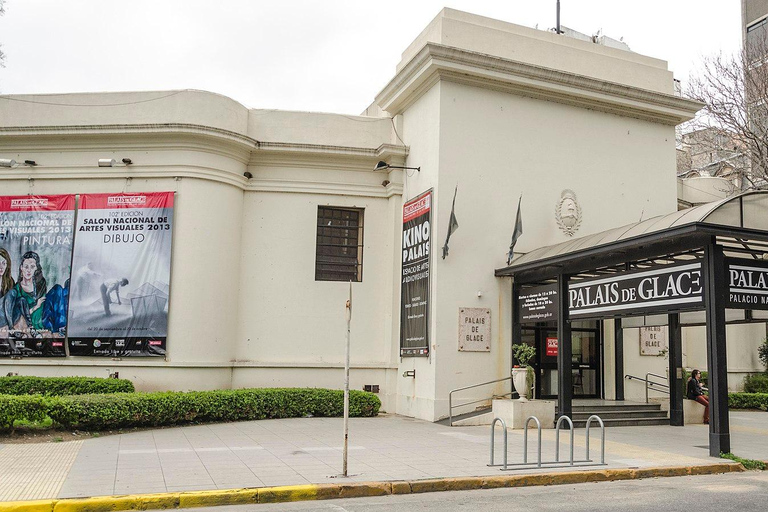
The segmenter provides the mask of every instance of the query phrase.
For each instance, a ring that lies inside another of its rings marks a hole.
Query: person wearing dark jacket
[[[701,373],[698,369],[694,369],[687,383],[687,398],[696,401],[705,406],[703,422],[709,424],[709,403],[708,399],[704,394],[705,389],[700,381],[701,377]]]

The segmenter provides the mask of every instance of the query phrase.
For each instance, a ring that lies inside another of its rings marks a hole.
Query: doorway
[[[602,341],[601,321],[575,321],[571,323],[572,341],[573,397],[578,398],[602,398]],[[549,322],[522,326],[522,342],[536,348],[536,356],[532,364],[536,377],[534,396],[538,398],[556,398],[558,387],[557,354],[558,347],[557,336],[557,326],[555,322]]]

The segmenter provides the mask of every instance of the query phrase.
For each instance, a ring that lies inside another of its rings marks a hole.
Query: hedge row
[[[749,375],[745,378],[744,383],[744,391],[748,393],[768,393],[768,374],[764,373],[756,374]]]
[[[47,396],[81,395],[86,394],[124,393],[134,392],[134,387],[131,381],[124,379],[117,379],[78,377],[44,377],[22,376],[14,376],[10,377],[0,377],[0,394],[11,395],[33,395],[37,394]]]
[[[330,417],[343,415],[343,392],[338,390],[297,388],[249,389],[189,392],[127,393],[80,395],[40,398],[43,404],[43,415],[47,414],[52,420],[66,429],[104,430],[134,427],[149,427],[197,422],[218,422],[312,416]],[[350,417],[369,417],[378,414],[381,402],[375,394],[359,391],[350,391]],[[23,408],[11,409],[7,421],[14,419],[31,419]],[[35,398],[31,397],[5,397],[10,398]]]
[[[15,420],[41,421],[45,418],[48,404],[46,400],[40,396],[22,396],[0,395],[0,428],[12,428]]]
[[[755,393],[737,392],[728,394],[728,404],[729,408],[738,409],[755,409],[768,410],[768,393]]]

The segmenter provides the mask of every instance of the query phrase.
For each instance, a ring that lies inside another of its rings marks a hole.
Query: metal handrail
[[[453,412],[452,395],[456,392],[496,383],[508,380],[512,383],[512,377],[510,376],[504,378],[458,388],[454,389],[449,392],[449,426],[452,426],[453,422]],[[503,397],[503,396],[512,395],[513,391],[499,395],[491,395],[491,397],[460,404],[454,407],[460,407],[485,401],[498,396]]]
[[[625,379],[630,380],[637,380],[645,383],[645,402],[649,404],[649,390],[652,386],[656,386],[663,389],[658,389],[654,388],[654,391],[669,394],[669,385],[653,381],[648,378],[650,376],[656,377],[667,380],[667,377],[649,372],[647,372],[644,379],[629,374],[625,375]]]
[[[495,442],[495,426],[497,422],[501,423],[503,430],[503,468],[506,469],[508,464],[508,433],[505,421],[499,417],[495,417],[491,423],[490,442],[490,461],[489,466],[495,466],[494,462]]]

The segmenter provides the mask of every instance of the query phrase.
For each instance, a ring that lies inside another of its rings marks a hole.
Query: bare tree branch
[[[705,106],[694,119],[682,128],[690,139],[692,132],[706,130],[709,135],[697,137],[696,141],[721,158],[731,158],[731,162],[738,169],[742,189],[763,188],[768,184],[768,31],[762,29],[762,33],[750,34],[744,49],[737,55],[718,54],[705,58],[698,72],[689,79],[685,92],[688,97],[703,102]],[[740,168],[735,158],[737,154],[746,155],[746,160]]]

